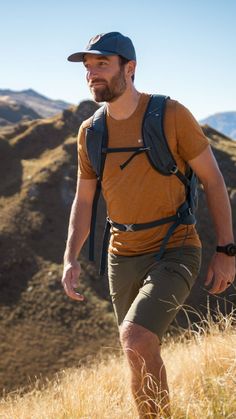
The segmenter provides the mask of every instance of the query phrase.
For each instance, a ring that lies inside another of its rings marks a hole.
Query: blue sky
[[[131,37],[135,46],[137,55],[137,68],[135,82],[136,88],[140,91],[167,94],[181,102],[190,109],[196,118],[200,119],[216,112],[236,110],[236,0],[124,0],[114,1],[102,0],[78,1],[42,0],[37,2],[26,0],[8,0],[1,3],[0,48],[0,88],[9,88],[15,90],[31,88],[53,99],[60,99],[75,103],[91,97],[85,81],[83,66],[79,63],[71,63],[66,60],[67,56],[84,48],[91,37],[97,34],[112,31],[119,31]]]

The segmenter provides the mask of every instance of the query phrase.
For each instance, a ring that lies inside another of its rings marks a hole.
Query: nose
[[[91,81],[93,81],[97,76],[97,70],[95,68],[92,68],[88,69],[86,74],[86,78],[88,82]]]

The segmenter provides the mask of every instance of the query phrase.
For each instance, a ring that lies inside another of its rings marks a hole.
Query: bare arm
[[[234,241],[232,223],[232,218],[230,202],[224,180],[210,147],[208,147],[198,156],[189,162],[190,165],[199,178],[203,185],[207,200],[208,207],[214,223],[217,240],[217,245],[225,245]],[[219,293],[225,290],[234,279],[235,273],[235,258],[219,253],[215,253],[209,267],[205,284],[208,285],[212,283],[210,293]]]
[[[64,256],[64,263],[67,264],[72,263],[77,260],[77,258],[84,243],[88,236],[90,227],[91,215],[93,200],[96,188],[97,181],[93,179],[92,180],[78,179],[77,186],[76,194],[72,205],[70,217],[69,222],[68,235],[65,253]]]
[[[96,188],[97,179],[86,180],[78,178],[76,193],[72,206],[69,222],[68,235],[64,257],[64,268],[62,281],[65,291],[70,298],[77,300],[82,300],[85,298],[74,290],[78,285],[78,280],[81,270],[80,265],[77,259],[83,245],[89,234],[93,200]]]

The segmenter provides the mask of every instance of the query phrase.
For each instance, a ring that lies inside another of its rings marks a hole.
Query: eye
[[[99,64],[101,66],[106,66],[108,63],[105,61],[100,61]]]

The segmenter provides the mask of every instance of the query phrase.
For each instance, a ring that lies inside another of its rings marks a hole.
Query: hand
[[[65,291],[68,296],[72,299],[79,301],[84,301],[85,297],[76,290],[78,286],[78,279],[80,275],[81,271],[81,267],[79,262],[75,261],[74,263],[70,263],[65,265],[64,267],[62,280],[61,281]]]
[[[207,277],[205,283],[205,285],[211,294],[218,294],[224,291],[233,283],[235,276],[235,257],[228,256],[222,253],[215,253],[212,259],[208,268]]]

